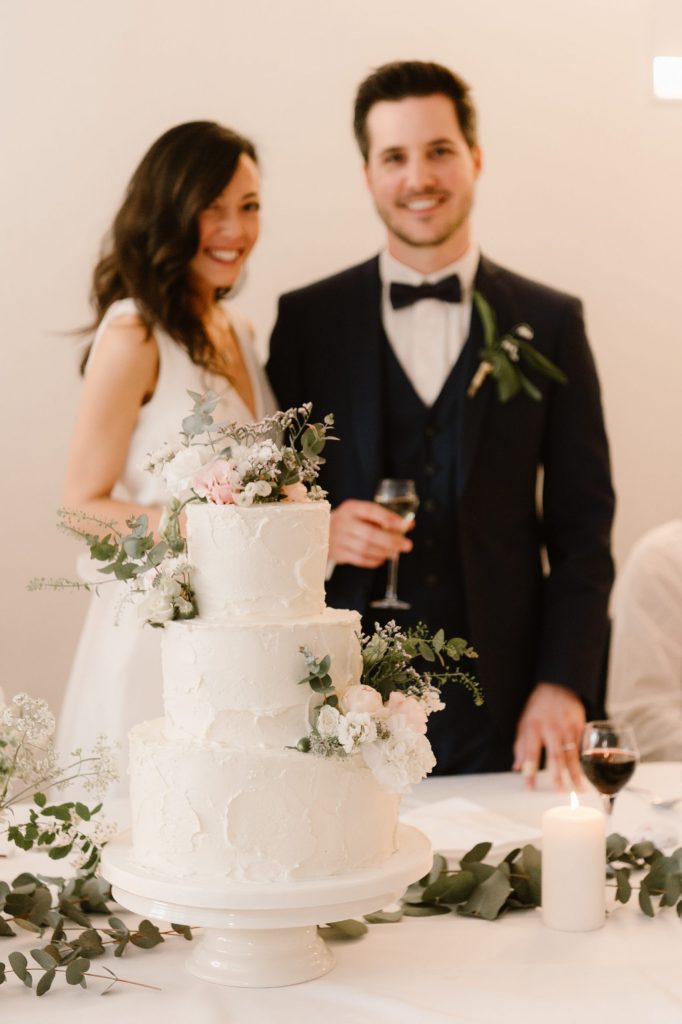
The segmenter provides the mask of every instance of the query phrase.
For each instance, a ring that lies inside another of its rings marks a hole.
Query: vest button
[[[437,469],[436,464],[429,462],[425,464],[423,468],[424,472],[427,477],[432,477],[436,475]]]
[[[424,431],[425,438],[431,439],[435,436],[436,432],[436,428],[431,425],[427,425]]]
[[[435,587],[438,583],[438,578],[435,574],[431,573],[426,575],[425,580],[425,584],[429,587]]]
[[[422,510],[428,513],[434,512],[436,508],[436,502],[432,499],[427,497],[421,504]]]

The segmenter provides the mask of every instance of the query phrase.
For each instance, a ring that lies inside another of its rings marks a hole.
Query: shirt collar
[[[379,255],[379,271],[382,282],[385,287],[393,281],[417,286],[427,282],[435,283],[453,274],[457,274],[460,279],[463,296],[470,299],[480,258],[480,251],[477,245],[473,244],[459,259],[431,274],[424,275],[399,261],[389,253],[387,249],[382,250]]]

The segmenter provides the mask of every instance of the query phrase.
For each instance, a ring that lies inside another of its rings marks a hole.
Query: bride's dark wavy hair
[[[187,274],[188,265],[196,253],[199,242],[198,217],[232,180],[241,154],[245,154],[257,161],[256,149],[250,140],[214,122],[197,121],[179,125],[166,132],[151,146],[134,173],[121,206],[103,245],[101,257],[94,270],[91,298],[95,311],[93,330],[100,324],[106,311],[114,301],[124,298],[134,298],[149,335],[157,325],[186,349],[194,364],[209,365],[212,346],[197,313]],[[89,352],[89,346],[80,366],[83,373]]]

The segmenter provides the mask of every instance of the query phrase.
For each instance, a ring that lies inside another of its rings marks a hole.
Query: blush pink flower
[[[425,709],[414,697],[403,694],[398,691],[392,691],[386,706],[387,716],[402,715],[411,729],[418,734],[425,734],[427,730],[427,714]]]
[[[370,686],[363,684],[353,684],[342,695],[340,703],[345,712],[364,713],[377,714],[383,711],[383,704],[381,696],[377,690]]]
[[[295,483],[287,485],[282,488],[282,492],[284,496],[284,501],[295,502],[303,502],[308,500],[308,493],[306,487],[302,482],[299,481]]]
[[[231,464],[225,460],[217,460],[202,468],[192,479],[192,488],[199,497],[204,497],[210,502],[223,505],[234,503],[234,498],[230,481]]]

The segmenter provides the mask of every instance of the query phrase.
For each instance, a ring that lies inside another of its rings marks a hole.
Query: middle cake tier
[[[340,697],[350,685],[360,682],[362,667],[360,644],[360,616],[354,611],[328,609],[319,615],[283,622],[234,621],[206,622],[199,619],[167,623],[162,641],[165,732],[169,739],[208,741],[246,749],[257,747],[281,748],[294,745],[309,732],[311,703],[322,703],[307,684],[299,683],[308,673],[301,648],[309,649],[317,660],[331,656],[330,674],[335,691]]]

